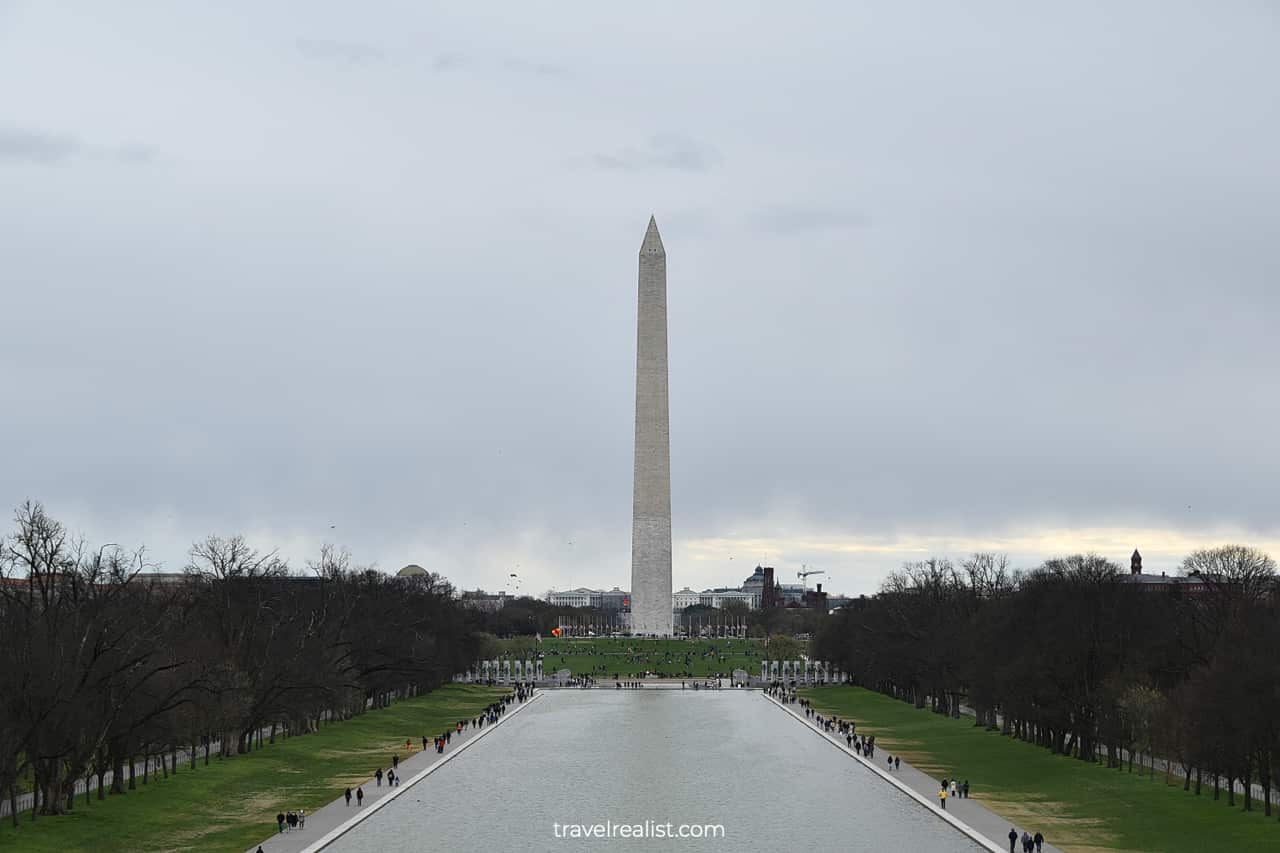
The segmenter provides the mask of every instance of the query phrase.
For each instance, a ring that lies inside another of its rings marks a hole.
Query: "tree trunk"
[[[125,777],[122,757],[117,754],[113,756],[112,779],[111,794],[124,794]]]

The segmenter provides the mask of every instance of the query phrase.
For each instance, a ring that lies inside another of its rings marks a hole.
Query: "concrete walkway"
[[[799,705],[784,704],[768,694],[761,694],[770,702],[838,749],[905,793],[993,853],[1004,853],[1009,850],[1008,834],[1010,827],[1016,827],[1020,837],[1024,829],[1033,836],[1036,828],[1019,826],[986,808],[973,799],[947,797],[947,810],[940,809],[937,795],[941,781],[913,767],[904,761],[900,768],[891,772],[887,770],[887,752],[880,748],[876,750],[877,760],[867,760],[847,745],[843,737],[826,732],[805,716]],[[1046,842],[1042,849],[1048,853],[1064,853],[1059,849]],[[1020,841],[1014,848],[1018,853],[1022,850]]]
[[[534,695],[522,703],[515,703],[492,724],[486,724],[480,729],[467,728],[461,733],[454,734],[443,755],[436,753],[432,747],[400,761],[397,775],[402,777],[401,784],[393,788],[384,783],[379,787],[372,776],[360,784],[365,794],[363,806],[357,808],[353,790],[352,804],[348,807],[343,796],[307,815],[305,828],[272,835],[245,853],[255,853],[260,849],[265,853],[316,853],[399,796],[409,791],[411,787],[540,698],[543,694],[535,689]],[[275,824],[273,814],[264,817],[272,828]]]

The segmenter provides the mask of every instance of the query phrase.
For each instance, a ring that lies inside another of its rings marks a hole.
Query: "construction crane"
[[[807,592],[807,576],[814,575],[826,574],[825,570],[808,570],[806,566],[802,565],[802,570],[797,573],[797,577],[802,581],[802,588],[804,592]]]

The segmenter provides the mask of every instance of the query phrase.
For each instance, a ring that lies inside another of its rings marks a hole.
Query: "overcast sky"
[[[738,584],[758,562],[826,569],[831,590],[868,593],[902,560],[993,548],[1029,567],[1049,556],[1092,549],[1122,562],[1138,546],[1152,569],[1171,569],[1189,548],[1235,540],[1280,551],[1280,8],[1275,2],[851,3],[438,4],[430,3],[0,3],[0,508],[34,497],[91,541],[147,546],[152,558],[175,571],[195,538],[241,532],[300,566],[328,540],[389,571],[414,561],[467,587],[503,588],[515,571],[524,590],[629,584],[637,253],[650,212],[656,214],[668,253],[674,585]]]

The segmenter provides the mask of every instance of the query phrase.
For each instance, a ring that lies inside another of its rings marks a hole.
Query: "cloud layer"
[[[1137,546],[1158,571],[1195,544],[1280,542],[1280,395],[1275,394],[1280,306],[1280,119],[1270,81],[1280,78],[1273,16],[1262,8],[1079,4],[1053,11],[995,2],[961,10],[830,4],[806,18],[754,3],[681,9],[680,25],[598,6],[511,9],[500,19],[462,10],[309,8],[308,21],[248,4],[93,17],[34,3],[7,20],[0,76],[27,83],[0,91],[0,288],[3,292],[0,506],[35,497],[94,540],[143,543],[170,568],[201,535],[242,531],[300,563],[330,539],[387,568],[417,561],[468,586],[503,587],[514,570],[534,592],[558,585],[628,585],[637,251],[650,213],[656,213],[668,251],[675,585],[736,584],[757,561],[825,568],[830,589],[864,593],[901,560],[991,546],[1029,564],[1065,550],[1095,549],[1121,561]]]

